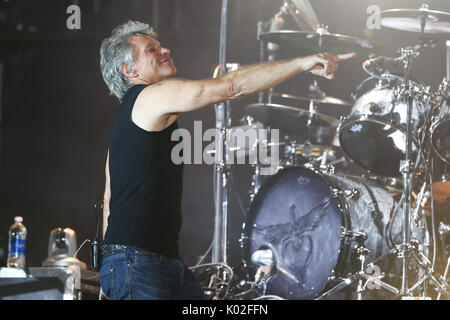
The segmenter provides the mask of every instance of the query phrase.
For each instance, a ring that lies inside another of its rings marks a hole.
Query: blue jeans
[[[116,300],[132,299],[139,300],[167,300],[171,299],[180,300],[199,300],[204,298],[202,290],[195,280],[193,274],[181,259],[173,259],[159,254],[153,253],[137,248],[125,248],[103,256],[100,272],[100,279],[102,291],[109,299]]]

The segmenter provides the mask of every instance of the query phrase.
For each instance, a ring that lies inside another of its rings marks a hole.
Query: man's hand
[[[338,67],[338,63],[345,60],[350,59],[356,56],[356,53],[340,54],[336,55],[329,53],[322,53],[314,55],[305,57],[303,67],[305,71],[308,71],[315,75],[322,76],[328,79],[334,79],[334,73]]]

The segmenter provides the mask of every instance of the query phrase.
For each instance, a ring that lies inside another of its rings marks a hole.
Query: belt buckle
[[[107,250],[107,246],[106,244],[102,244],[98,247],[100,247],[100,255],[102,256],[108,253]]]
[[[108,254],[110,254],[114,252],[122,249],[126,249],[127,247],[126,245],[122,245],[106,244],[102,244],[100,247],[101,254],[102,256]]]

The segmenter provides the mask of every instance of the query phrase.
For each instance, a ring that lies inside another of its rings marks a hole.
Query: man
[[[176,142],[171,142],[171,134],[178,126],[176,121],[180,113],[192,111],[230,99],[235,99],[266,90],[303,71],[308,71],[331,79],[339,61],[353,57],[355,54],[334,55],[325,53],[311,56],[249,66],[227,74],[217,79],[193,80],[175,79],[176,69],[170,56],[170,50],[161,46],[149,25],[138,22],[129,21],[114,30],[110,38],[104,40],[101,47],[101,69],[103,77],[112,94],[118,97],[121,103],[111,129],[105,173],[106,179],[104,202],[104,234],[103,256],[100,276],[102,292],[110,299],[202,299],[203,295],[191,272],[179,257],[178,248],[178,236],[181,224],[182,165],[175,165],[170,158],[172,148]]]

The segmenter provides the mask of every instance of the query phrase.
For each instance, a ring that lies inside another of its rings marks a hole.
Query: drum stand
[[[363,284],[365,272],[365,264],[366,256],[371,252],[363,245],[367,238],[367,234],[363,232],[344,231],[342,236],[347,238],[348,240],[355,239],[357,243],[354,249],[352,254],[358,260],[360,269],[357,272],[346,278],[340,278],[341,282],[317,298],[319,300],[324,299],[342,290],[352,284],[356,282],[358,283],[357,290],[357,299],[362,301],[362,294],[365,288]]]
[[[405,83],[401,95],[407,106],[406,131],[406,139],[405,160],[400,162],[400,172],[403,176],[403,190],[405,201],[403,221],[402,243],[396,246],[395,251],[398,257],[402,262],[401,288],[398,290],[392,287],[390,289],[395,295],[406,296],[412,295],[415,290],[426,281],[430,281],[440,292],[450,297],[448,285],[443,277],[439,275],[433,270],[433,266],[419,247],[417,241],[411,239],[411,223],[410,219],[411,203],[411,176],[413,171],[412,152],[412,139],[411,126],[413,95],[409,83],[409,76],[413,59],[417,58],[419,53],[417,48],[409,47],[398,50],[401,55],[398,59],[403,62],[404,70],[404,79]],[[426,272],[419,277],[417,282],[409,288],[408,277],[408,271],[412,266],[412,260],[416,261],[417,267]],[[375,282],[381,285],[385,288],[386,283],[380,280],[375,280]]]
[[[411,222],[410,218],[411,204],[411,176],[414,168],[412,160],[412,143],[413,139],[411,131],[411,122],[413,98],[413,94],[409,85],[409,75],[411,68],[412,61],[419,55],[417,48],[407,47],[399,50],[401,57],[397,59],[403,62],[405,87],[402,88],[400,98],[406,101],[407,108],[406,131],[406,139],[405,160],[401,161],[400,166],[400,171],[403,176],[403,190],[405,201],[403,221],[402,243],[396,246],[387,253],[369,264],[368,267],[373,266],[379,261],[394,254],[402,260],[401,288],[399,289],[381,280],[385,274],[380,274],[375,276],[366,273],[364,269],[366,257],[369,252],[364,246],[365,237],[363,232],[344,232],[343,236],[355,238],[358,244],[354,250],[353,254],[360,261],[360,269],[356,272],[345,278],[340,278],[341,282],[317,298],[318,299],[324,299],[342,290],[353,283],[358,283],[356,292],[358,301],[362,299],[362,295],[367,288],[369,283],[392,293],[396,296],[411,296],[415,290],[429,282],[437,289],[438,293],[437,298],[440,299],[442,293],[450,298],[450,287],[446,280],[448,265],[446,269],[446,275],[442,276],[434,271],[434,267],[420,247],[417,240],[411,239]],[[408,288],[408,270],[413,269],[413,261],[416,268],[422,269],[422,273],[418,278],[417,282]],[[362,283],[366,280],[365,284]]]
[[[357,283],[357,287],[356,292],[357,296],[357,300],[362,300],[364,292],[368,289],[373,289],[374,285],[377,288],[383,288],[397,295],[399,292],[396,288],[380,280],[386,276],[382,273],[376,274],[377,269],[375,267],[375,263],[385,258],[395,252],[392,250],[366,266],[365,264],[367,255],[371,253],[364,245],[364,243],[367,239],[367,233],[360,231],[356,232],[350,231],[344,231],[342,236],[350,240],[354,239],[357,243],[352,253],[353,258],[359,262],[359,270],[345,278],[338,278],[341,282],[324,293],[315,300],[325,299],[339,292],[352,284]],[[365,273],[370,270],[374,272],[371,274]]]

